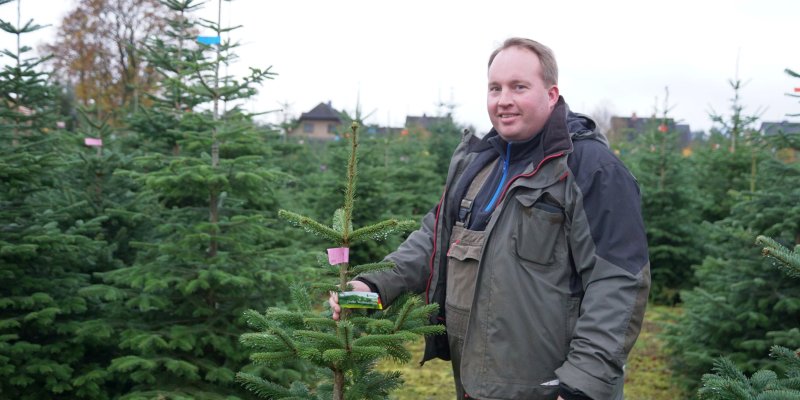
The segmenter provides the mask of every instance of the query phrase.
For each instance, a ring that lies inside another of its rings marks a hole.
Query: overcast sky
[[[601,107],[621,116],[651,116],[656,105],[663,107],[665,87],[669,87],[670,115],[697,130],[710,129],[709,111],[728,114],[733,93],[728,82],[737,76],[746,84],[740,94],[747,114],[759,113],[763,121],[800,120],[784,114],[800,112],[798,100],[784,95],[800,87],[800,81],[783,73],[785,67],[800,72],[800,38],[799,34],[800,0],[695,0],[521,1],[407,0],[403,1],[261,0],[236,0],[222,4],[222,25],[244,25],[231,33],[231,39],[240,41],[239,60],[228,72],[244,71],[248,66],[273,68],[277,79],[266,82],[257,98],[246,105],[252,112],[279,109],[282,103],[291,104],[286,112],[295,117],[324,101],[352,113],[359,98],[363,113],[372,113],[367,122],[401,127],[407,115],[438,115],[441,103],[453,103],[455,121],[485,131],[491,127],[486,113],[486,66],[489,53],[508,36],[522,36],[536,39],[554,49],[560,68],[559,90],[574,111],[590,114]],[[22,0],[22,19],[53,25],[36,35],[29,35],[25,43],[34,47],[53,38],[61,19],[77,0]],[[0,6],[0,19],[16,22],[16,3]],[[218,0],[209,0],[199,15],[216,20]],[[0,48],[12,48],[13,36],[0,33]],[[275,113],[269,119],[277,120],[282,115]]]

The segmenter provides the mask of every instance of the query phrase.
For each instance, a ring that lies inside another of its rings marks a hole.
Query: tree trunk
[[[344,372],[339,370],[334,370],[334,379],[333,396],[333,400],[344,400]]]

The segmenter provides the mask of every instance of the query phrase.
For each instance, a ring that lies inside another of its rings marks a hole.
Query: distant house
[[[421,116],[407,116],[405,126],[407,131],[412,132],[418,132],[425,136],[430,136],[432,127],[439,124],[448,123],[452,123],[452,119],[449,115],[444,117],[434,117],[424,114]]]
[[[334,109],[330,101],[326,103],[320,103],[311,110],[305,113],[301,114],[296,128],[290,132],[288,136],[298,138],[322,140],[332,140],[337,138],[337,131],[342,124],[342,120],[338,111]]]
[[[762,122],[759,132],[764,136],[789,135],[800,135],[800,123],[794,122],[783,121],[781,122]],[[787,162],[795,162],[797,159],[797,153],[794,149],[786,147],[786,148],[778,150],[779,158]]]
[[[644,133],[649,129],[659,129],[662,124],[662,118],[657,118],[637,117],[635,114],[630,117],[611,117],[611,125],[609,131],[606,135],[611,143],[631,142]],[[665,126],[668,131],[679,133],[679,141],[681,148],[685,148],[689,146],[692,140],[692,133],[689,124],[678,124],[672,119],[667,119]]]
[[[765,136],[769,136],[781,134],[800,134],[800,122],[793,122],[783,121],[781,122],[762,122],[759,132]]]

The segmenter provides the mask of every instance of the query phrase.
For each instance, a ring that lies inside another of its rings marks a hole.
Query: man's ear
[[[558,102],[559,96],[559,89],[557,85],[552,85],[548,90],[548,101],[549,107],[551,110],[556,106],[554,105]]]

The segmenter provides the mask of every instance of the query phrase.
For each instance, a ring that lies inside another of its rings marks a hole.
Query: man
[[[427,301],[440,303],[440,312],[433,322],[446,323],[447,335],[428,337],[424,361],[436,357],[452,360],[458,398],[497,399],[622,399],[624,363],[640,331],[650,284],[646,239],[641,215],[638,185],[623,164],[610,152],[604,138],[590,118],[570,112],[557,87],[557,65],[550,48],[529,39],[510,38],[489,57],[487,108],[494,129],[481,139],[467,133],[453,155],[442,199],[398,250],[386,257],[397,265],[391,270],[364,275],[352,283],[354,290],[378,292],[386,305],[405,291],[425,293]],[[340,309],[333,295],[330,301],[336,320]]]

